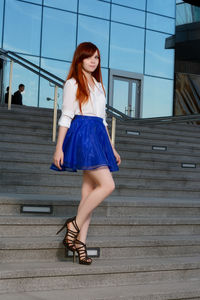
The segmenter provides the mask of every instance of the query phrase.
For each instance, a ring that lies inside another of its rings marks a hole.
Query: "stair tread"
[[[141,217],[124,216],[116,217],[102,217],[93,217],[91,221],[91,225],[187,225],[200,224],[200,218],[195,216],[195,217],[190,216],[182,217],[178,216],[172,217],[148,217],[141,216]],[[62,225],[66,219],[66,217],[60,216],[48,216],[44,215],[40,216],[32,216],[27,214],[25,215],[1,215],[0,221],[0,225],[30,225],[34,224],[47,225],[49,224],[54,225]]]
[[[196,297],[200,298],[200,287],[198,279],[186,279],[188,280],[176,281],[168,281],[164,282],[147,284],[139,284],[128,286],[111,286],[83,288],[73,289],[59,290],[37,291],[32,292],[8,293],[0,295],[0,300],[36,300],[34,299],[43,300],[68,299],[75,300],[81,299],[82,300],[147,300],[153,299],[154,300],[163,300],[178,299],[182,300],[184,296],[185,297],[197,299]]]
[[[54,262],[50,261],[46,262],[30,262],[8,263],[0,263],[0,275],[1,279],[28,277],[32,277],[59,276],[64,276],[90,274],[122,273],[144,272],[172,270],[199,269],[200,267],[200,255],[194,255],[192,256],[159,257],[141,258],[134,258],[112,259],[94,259],[93,264],[87,267],[87,268],[83,266],[66,260]]]
[[[153,207],[151,206],[160,207],[169,207],[173,206],[178,207],[200,207],[200,200],[189,198],[173,198],[149,197],[119,196],[115,196],[111,195],[104,200],[101,204],[101,206],[107,206],[112,205],[119,206],[146,206]],[[21,194],[11,193],[0,193],[0,204],[16,204],[20,203],[25,204],[28,202],[34,202],[41,204],[45,203],[46,204],[50,203],[51,204],[70,204],[75,202],[79,203],[80,199],[80,196],[67,194],[63,195],[51,194],[52,195],[46,194],[29,194],[25,193]]]
[[[108,236],[89,236],[87,240],[87,247],[107,247],[111,248],[120,247],[124,248],[131,247],[138,247],[143,246],[147,247],[168,246],[189,246],[200,245],[200,235],[146,235],[144,236]],[[0,249],[27,249],[50,248],[56,248],[60,247],[63,248],[62,242],[62,238],[53,236],[27,237],[19,237],[16,236],[12,237],[1,237],[0,245]]]

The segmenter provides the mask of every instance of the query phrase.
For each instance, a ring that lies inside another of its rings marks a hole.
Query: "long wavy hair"
[[[66,80],[73,78],[76,80],[78,86],[77,91],[76,98],[78,102],[79,100],[79,107],[82,114],[82,108],[81,110],[82,105],[88,101],[90,92],[88,87],[87,80],[82,70],[82,64],[84,59],[90,57],[97,51],[99,58],[99,63],[92,75],[99,83],[100,81],[105,94],[105,90],[103,86],[101,68],[101,63],[100,52],[97,46],[90,42],[84,42],[80,44],[79,44],[74,53],[74,54],[71,66]]]

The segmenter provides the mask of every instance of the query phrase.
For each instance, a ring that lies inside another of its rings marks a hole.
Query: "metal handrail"
[[[0,55],[3,55],[15,62],[29,70],[34,73],[40,76],[45,79],[61,88],[62,88],[65,81],[62,79],[49,72],[42,68],[16,54],[10,51],[6,51],[1,48],[0,49]],[[37,71],[32,68],[24,63],[20,61],[19,60],[19,59],[23,61],[30,65],[39,70],[40,71]],[[12,53],[12,55],[15,55],[18,59],[14,58],[7,53]],[[46,74],[49,75],[49,76],[50,77],[44,75],[39,72],[41,71]],[[59,83],[52,79],[53,78],[57,80],[61,82]],[[52,77],[51,79],[50,76]]]
[[[40,67],[26,59],[22,57],[14,52],[9,50],[7,51],[1,48],[0,49],[0,55],[4,56],[10,59],[11,61],[10,67],[9,86],[8,103],[8,107],[9,111],[11,108],[11,104],[12,84],[13,62],[14,62],[23,67],[47,80],[55,85],[54,96],[54,106],[53,125],[53,129],[52,140],[55,141],[56,139],[57,117],[57,95],[58,87],[63,88],[64,80],[53,74]],[[116,121],[116,119],[121,119],[126,120],[131,118],[114,108],[109,105],[106,105],[107,111],[111,116],[112,114],[112,131],[111,138],[113,146],[115,143]]]
[[[24,58],[20,56],[14,52],[9,50],[7,51],[3,50],[5,49],[0,48],[0,54],[7,54],[7,56],[10,56],[8,57],[14,60],[14,58],[12,58],[9,54],[9,53],[19,59],[32,66],[40,71],[41,71],[46,74],[59,81],[63,84],[65,81],[59,77],[55,75],[52,73],[51,73],[35,64]]]

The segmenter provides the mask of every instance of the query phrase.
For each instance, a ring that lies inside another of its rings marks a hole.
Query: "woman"
[[[63,241],[66,248],[72,251],[75,259],[75,252],[77,252],[79,257],[79,263],[88,265],[92,263],[92,259],[87,256],[87,251],[85,243],[92,213],[95,208],[114,190],[115,186],[111,173],[119,170],[118,166],[121,162],[120,156],[112,145],[107,126],[105,115],[105,92],[102,81],[99,49],[93,44],[89,42],[83,42],[76,49],[67,79],[64,85],[63,96],[62,114],[59,120],[59,129],[56,149],[53,158],[53,163],[50,168],[57,171],[72,171],[83,170],[82,197],[78,209],[76,217],[68,219],[57,234],[66,227],[66,234]]]

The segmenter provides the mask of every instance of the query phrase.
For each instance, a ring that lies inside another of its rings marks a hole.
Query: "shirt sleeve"
[[[61,116],[58,122],[59,127],[60,126],[67,127],[69,128],[71,124],[71,122],[75,114],[75,110],[76,92],[77,88],[75,83],[74,83],[69,80],[67,80],[64,86],[63,91],[63,95],[62,112]]]

